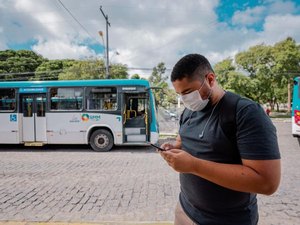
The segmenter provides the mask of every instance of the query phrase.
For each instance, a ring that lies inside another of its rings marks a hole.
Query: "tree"
[[[275,61],[275,65],[273,69],[274,73],[276,77],[277,83],[281,90],[285,91],[278,92],[277,95],[279,100],[283,102],[287,95],[288,112],[292,111],[291,110],[291,84],[294,77],[300,73],[300,53],[299,46],[293,38],[289,37],[282,41],[275,44],[273,48],[273,53]]]
[[[235,66],[233,66],[233,64],[232,59],[228,58],[224,60],[216,64],[215,63],[214,70],[217,77],[218,82],[223,88],[228,81],[228,74],[231,72],[236,70]]]
[[[132,79],[141,79],[140,75],[138,74],[134,74],[129,78]]]
[[[165,74],[166,68],[164,63],[162,62],[160,62],[155,68],[154,66],[151,76],[150,75],[149,80],[150,84],[155,85],[159,85],[167,80],[168,78]]]
[[[257,45],[252,47],[248,50],[244,52],[238,53],[235,58],[238,66],[246,71],[250,74],[250,78],[256,79],[259,81],[259,85],[256,90],[256,92],[253,92],[253,99],[257,101],[262,103],[269,102],[273,109],[274,104],[277,100],[274,91],[277,86],[276,83],[276,79],[272,70],[275,64],[274,58],[272,54],[272,47],[263,44]]]
[[[290,83],[292,78],[300,72],[300,52],[299,47],[292,38],[288,37],[287,39],[277,43],[273,46],[267,46],[263,44],[251,47],[249,50],[237,54],[235,58],[238,65],[249,73],[251,78],[256,79],[259,83],[254,99],[263,103],[269,102],[273,110],[276,104],[279,111],[279,103],[288,103],[290,107]]]
[[[63,72],[59,74],[59,80],[79,80],[100,79],[104,79],[106,78],[104,62],[103,60],[86,60],[82,61],[78,61],[74,62],[72,66],[68,68]],[[122,64],[112,64],[110,67],[110,79],[124,79],[128,78],[127,66]]]
[[[75,63],[75,60],[70,60],[66,59],[68,60],[48,60],[44,62],[37,68],[35,72],[35,77],[31,79],[33,80],[57,80],[60,73],[70,67]]]
[[[176,105],[177,104],[178,94],[174,91],[176,90],[168,88],[164,90],[165,95],[164,102],[163,102],[165,107],[172,108],[172,106]]]
[[[166,103],[166,98],[164,98],[164,95],[167,93],[165,92],[168,88],[168,85],[166,81],[168,78],[169,77],[165,75],[166,68],[164,63],[162,62],[161,62],[155,67],[154,67],[151,75],[149,78],[150,85],[153,87],[159,88],[154,92],[154,94],[158,105],[166,106],[167,102]]]
[[[7,50],[3,51],[0,51],[0,73],[3,74],[9,74],[1,77],[3,79],[10,80],[14,79],[21,80],[28,80],[29,76],[33,76],[36,69],[41,63],[45,61],[45,59],[40,55],[39,55],[32,51],[28,50],[20,50],[16,51],[12,50]]]
[[[223,87],[224,87],[225,90],[231,91],[240,95],[251,99],[255,99],[255,94],[258,88],[258,83],[257,79],[252,79],[248,76],[240,72],[234,71],[230,71],[227,75],[227,80]]]
[[[129,77],[128,73],[128,69],[127,65],[121,64],[112,64],[110,67],[110,79],[127,79]]]
[[[71,66],[64,71],[60,73],[58,77],[60,81],[61,80],[76,80],[97,79],[104,79],[105,77],[105,70],[104,61],[102,60],[87,60],[83,61],[75,61],[72,66]]]

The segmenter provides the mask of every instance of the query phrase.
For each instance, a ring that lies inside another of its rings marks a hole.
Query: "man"
[[[179,133],[174,144],[164,143],[161,147],[168,151],[160,151],[161,155],[172,168],[180,173],[181,190],[178,204],[175,211],[175,225],[197,224],[204,225],[253,225],[258,223],[258,214],[256,193],[270,195],[275,192],[279,185],[280,179],[280,155],[277,141],[276,130],[273,124],[259,104],[229,92],[225,92],[217,83],[215,74],[209,62],[203,55],[191,54],[180,59],[174,67],[171,76],[172,83],[176,91],[181,97],[186,108],[181,116]],[[229,114],[234,114],[234,119],[227,124],[234,124],[233,129],[228,129],[224,124]],[[233,109],[232,113],[225,113]],[[237,99],[233,105],[233,99]]]

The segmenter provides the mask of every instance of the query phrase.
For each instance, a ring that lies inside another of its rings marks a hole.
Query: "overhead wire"
[[[56,73],[68,71],[68,67],[67,69],[52,70],[44,71],[40,71],[22,72],[18,72],[6,73],[2,73],[1,72],[0,77],[7,76],[16,76],[36,74],[54,73]],[[143,67],[145,68],[132,67],[128,67],[125,69],[130,70],[146,70],[150,71],[154,69],[153,68],[149,68]],[[84,69],[81,71],[94,71],[105,70],[105,67],[94,67],[96,68]],[[171,70],[170,68],[166,68],[166,70]]]
[[[59,77],[59,73],[67,71],[67,69],[61,69],[60,70],[46,71],[32,72],[28,72],[8,73],[4,73],[0,74],[0,81],[5,81],[24,80],[33,79],[42,80],[50,77],[53,78],[57,78]],[[98,71],[105,71],[105,67],[94,67],[96,68],[84,69],[83,71],[85,72]],[[292,75],[296,76],[296,75],[300,74],[300,70],[299,72],[290,72],[288,71],[283,73],[277,74],[272,74],[275,75]],[[152,68],[141,68],[129,67],[128,70],[135,70],[150,71],[154,69]],[[166,67],[166,71],[170,71],[171,69]],[[53,77],[53,73],[57,73],[57,75]],[[6,77],[8,76],[14,76],[12,77]],[[40,76],[35,76],[38,75]]]
[[[94,37],[92,37],[92,36],[89,32],[79,21],[72,13],[62,2],[61,0],[57,0],[61,5],[68,13],[76,22],[87,34],[91,39],[94,39]]]

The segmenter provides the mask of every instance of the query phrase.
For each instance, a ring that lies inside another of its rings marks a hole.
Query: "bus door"
[[[123,106],[122,110],[123,114],[123,141],[126,143],[141,143],[148,142],[150,138],[149,117],[149,99],[148,101],[149,96],[147,92],[132,93],[124,93],[123,98]]]
[[[45,142],[47,141],[46,136],[46,119],[45,115],[46,107],[46,94],[22,94],[21,96],[20,94],[21,111],[23,115],[22,129],[23,137],[23,141],[26,142]]]

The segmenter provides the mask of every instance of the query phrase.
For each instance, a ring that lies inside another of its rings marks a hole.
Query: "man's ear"
[[[209,84],[211,87],[214,86],[216,79],[215,74],[213,73],[209,73],[207,76],[207,77]]]

